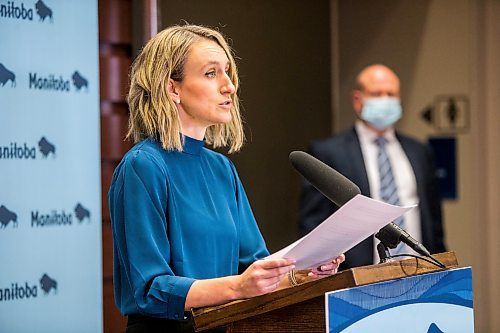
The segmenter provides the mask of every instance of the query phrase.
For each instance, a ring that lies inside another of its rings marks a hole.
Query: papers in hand
[[[329,261],[342,254],[368,237],[379,231],[383,227],[416,206],[414,205],[402,207],[396,206],[372,199],[362,195],[358,194],[329,217],[308,234],[285,248],[267,257],[275,259],[280,258],[287,258],[296,260],[295,268],[300,269],[313,268]]]

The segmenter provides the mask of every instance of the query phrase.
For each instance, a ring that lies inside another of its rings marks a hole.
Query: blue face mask
[[[373,98],[365,98],[361,114],[361,118],[369,123],[374,127],[381,130],[389,127],[402,117],[402,110],[400,102],[398,98],[390,97],[377,97]]]

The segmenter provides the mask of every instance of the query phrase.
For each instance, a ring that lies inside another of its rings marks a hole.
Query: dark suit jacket
[[[437,253],[445,251],[443,226],[442,222],[441,203],[436,176],[434,160],[430,151],[426,145],[406,136],[395,134],[408,158],[414,172],[416,180],[422,230],[422,243],[432,253]],[[310,154],[332,167],[358,185],[363,195],[370,197],[370,191],[368,178],[357,133],[354,128],[334,137],[313,143],[310,148]],[[309,232],[339,208],[327,199],[306,181],[304,185],[300,201],[300,230],[302,235]],[[374,244],[373,237],[369,237],[346,253],[346,262],[340,267],[343,269],[372,264]]]

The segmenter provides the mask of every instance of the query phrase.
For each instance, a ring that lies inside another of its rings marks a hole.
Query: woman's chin
[[[222,114],[218,117],[217,122],[219,124],[225,124],[229,123],[232,119],[232,116],[230,112],[229,111]]]

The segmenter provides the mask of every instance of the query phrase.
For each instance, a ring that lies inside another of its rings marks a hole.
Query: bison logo
[[[72,76],[72,80],[74,85],[79,92],[81,88],[84,87],[88,90],[88,81],[77,71],[75,71]]]
[[[51,143],[44,137],[42,137],[38,143],[39,149],[43,156],[44,157],[46,157],[51,153],[55,155],[55,146]]]
[[[57,281],[51,278],[45,273],[39,281],[40,283],[41,288],[44,292],[46,296],[53,288],[54,292],[57,292]]]
[[[40,18],[40,21],[44,21],[46,17],[49,17],[52,22],[52,10],[43,3],[43,1],[39,0],[38,0],[35,5],[36,11]]]
[[[84,207],[79,203],[78,203],[75,208],[74,211],[75,211],[75,215],[79,222],[81,222],[86,218],[88,218],[90,221],[90,211]]]
[[[2,228],[6,228],[8,224],[12,221],[13,223],[13,227],[17,227],[18,225],[17,219],[17,215],[13,212],[8,209],[3,205],[1,206],[0,207],[0,229]]]
[[[16,82],[15,80],[16,78],[14,73],[6,68],[3,64],[0,63],[0,86],[4,86],[8,81],[11,81],[11,86],[14,87],[16,86]]]

